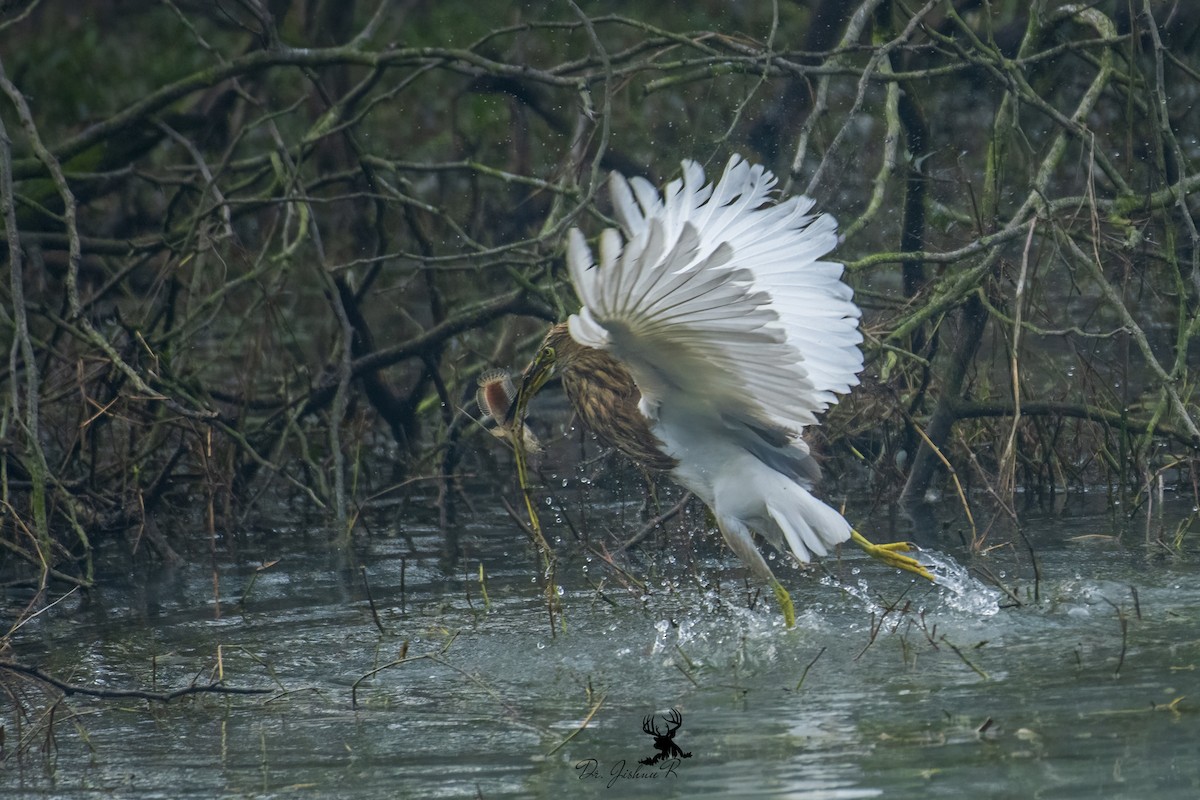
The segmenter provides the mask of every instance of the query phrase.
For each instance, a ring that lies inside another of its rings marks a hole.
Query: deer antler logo
[[[682,723],[682,716],[678,709],[673,709],[666,715],[651,715],[644,717],[643,728],[644,732],[654,737],[654,747],[659,753],[638,762],[644,765],[652,765],[669,758],[691,758],[692,752],[683,752],[681,748],[674,740],[675,735]],[[667,724],[666,730],[659,732],[656,719],[660,716]]]

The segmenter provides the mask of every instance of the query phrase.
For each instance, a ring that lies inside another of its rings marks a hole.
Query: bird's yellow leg
[[[872,543],[855,530],[851,530],[851,540],[872,557],[888,565],[910,572],[933,582],[934,577],[925,566],[912,557],[902,554],[909,551],[911,547],[908,542],[898,542],[879,545]]]
[[[778,579],[771,579],[771,587],[773,591],[777,602],[784,616],[786,625],[789,629],[795,626],[795,612],[794,605],[787,590]]]

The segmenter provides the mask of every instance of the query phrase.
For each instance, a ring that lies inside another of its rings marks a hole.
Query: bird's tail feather
[[[767,513],[781,534],[788,547],[801,562],[807,563],[813,555],[826,556],[830,548],[850,539],[851,527],[841,514],[812,495],[809,491],[781,475],[782,490],[766,500]]]
[[[761,557],[751,540],[747,528],[753,529],[781,550],[790,550],[798,560],[807,564],[814,556],[825,556],[835,546],[850,539],[852,530],[850,524],[835,510],[818,499],[788,476],[755,459],[747,459],[728,471],[716,485],[714,511],[726,540],[738,555],[754,569],[761,572]]]

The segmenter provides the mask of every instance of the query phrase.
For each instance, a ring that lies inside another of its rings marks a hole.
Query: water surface
[[[783,570],[800,612],[794,631],[763,601],[748,607],[753,588],[719,548],[699,546],[700,561],[685,569],[638,555],[624,563],[648,588],[630,591],[594,558],[567,557],[559,570],[565,619],[552,635],[535,555],[510,522],[495,519],[463,525],[458,535],[468,554],[447,572],[435,528],[382,531],[340,547],[319,532],[278,531],[216,568],[219,603],[208,564],[103,575],[100,590],[70,597],[19,631],[16,656],[81,686],[167,690],[209,680],[219,667],[227,686],[271,688],[265,696],[197,696],[165,704],[70,697],[57,711],[53,749],[37,743],[15,758],[20,732],[9,722],[0,790],[12,797],[770,797],[777,798],[1081,797],[1200,797],[1200,627],[1196,559],[1147,544],[1108,515],[1074,511],[1026,521],[1042,572],[1035,601],[1031,572],[1012,554],[979,562],[1015,586],[1016,600],[976,589],[957,597],[847,552],[829,575]],[[692,757],[638,765],[656,753],[643,718],[674,708],[682,715],[674,741]]]

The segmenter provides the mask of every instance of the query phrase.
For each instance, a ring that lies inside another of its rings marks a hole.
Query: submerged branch
[[[33,666],[7,660],[0,660],[0,669],[27,676],[57,689],[67,696],[79,695],[104,699],[125,699],[132,698],[167,703],[184,696],[199,694],[259,695],[275,693],[277,689],[236,687],[227,686],[219,681],[201,685],[193,685],[168,692],[154,692],[142,690],[98,689],[72,684],[61,680]]]

